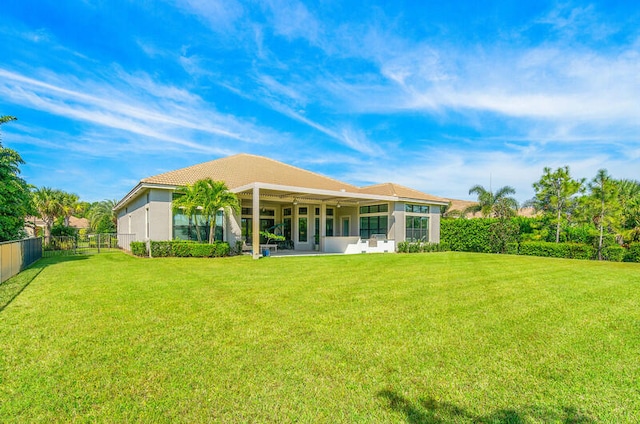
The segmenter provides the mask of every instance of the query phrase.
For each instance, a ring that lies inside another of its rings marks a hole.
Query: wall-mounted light
[[[339,202],[338,201],[336,207],[338,208],[342,207],[341,206]]]
[[[297,205],[298,203],[298,199],[296,198],[294,198],[293,203],[293,205]]]

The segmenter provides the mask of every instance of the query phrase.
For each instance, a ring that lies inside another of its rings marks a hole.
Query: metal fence
[[[42,238],[30,238],[21,240],[5,242],[0,243],[0,283],[4,282],[41,258],[43,253],[42,244]]]
[[[46,257],[85,254],[93,254],[118,249],[122,249],[130,251],[130,243],[135,240],[135,234],[124,234],[109,233],[105,234],[80,234],[76,236],[52,236],[47,244],[46,242],[43,247],[43,256]]]

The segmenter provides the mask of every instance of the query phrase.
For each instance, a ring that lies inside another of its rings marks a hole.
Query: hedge
[[[230,252],[230,245],[226,242],[216,242],[212,244],[203,244],[194,242],[178,240],[172,241],[151,241],[151,257],[158,257],[219,257],[228,256]]]
[[[625,248],[619,245],[613,245],[602,248],[602,259],[609,261],[621,262],[625,258],[626,250]]]
[[[475,219],[443,219],[441,222],[441,242],[445,243],[452,251],[462,251],[492,253],[507,253],[509,250],[509,245],[517,242],[520,229],[520,224],[514,220],[502,220],[490,218],[477,218]]]
[[[439,252],[450,251],[449,246],[445,243],[434,243],[412,242],[405,241],[398,243],[397,251],[400,253],[411,253],[434,252]]]
[[[564,243],[542,242],[522,242],[519,247],[519,254],[522,255],[549,257],[576,259],[595,259],[596,251],[593,247],[586,244],[578,243]]]
[[[630,244],[629,248],[624,258],[624,261],[629,262],[640,262],[640,243],[634,243]]]
[[[130,246],[132,254],[136,256],[148,256],[148,254],[145,242],[138,241],[130,242]]]

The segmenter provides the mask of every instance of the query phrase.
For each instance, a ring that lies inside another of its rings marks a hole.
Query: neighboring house
[[[260,244],[267,241],[260,238],[259,232],[268,229],[279,232],[290,241],[288,245],[298,251],[311,251],[353,253],[384,251],[395,251],[396,243],[407,240],[440,242],[440,209],[448,200],[392,183],[379,184],[362,188],[261,156],[239,154],[142,179],[116,206],[119,233],[135,234],[137,241],[184,239],[195,239],[194,225],[188,217],[173,211],[172,202],[178,188],[205,178],[225,182],[231,192],[236,193],[241,203],[240,215],[224,216],[221,211],[216,221],[216,239],[228,241],[233,246],[238,241],[249,247],[255,258],[260,255]]]
[[[448,218],[457,218],[461,217],[468,218],[482,218],[482,214],[479,212],[463,212],[469,207],[477,205],[477,201],[453,199],[444,199],[450,203],[450,206],[444,216]],[[531,207],[525,207],[517,209],[517,216],[526,217],[535,217],[540,215]]]
[[[28,237],[34,237],[38,234],[43,234],[45,225],[44,221],[40,218],[30,216],[25,219],[25,230]],[[69,219],[69,227],[74,228],[78,230],[84,229],[88,230],[90,227],[89,220],[85,218],[79,218],[72,216]]]

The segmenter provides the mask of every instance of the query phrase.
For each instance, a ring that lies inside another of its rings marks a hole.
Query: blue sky
[[[0,15],[0,115],[16,115],[20,120],[2,126],[2,144],[17,150],[26,161],[21,173],[28,183],[71,191],[88,201],[122,198],[141,178],[241,152],[263,155],[358,185],[391,181],[440,196],[467,199],[471,185],[514,186],[520,201],[533,197],[532,183],[541,177],[543,167],[570,166],[573,176],[591,178],[604,167],[616,178],[640,178],[640,6],[636,1],[564,2],[546,1],[379,1],[357,2],[324,0],[309,2],[278,0],[78,1],[7,0]]]

